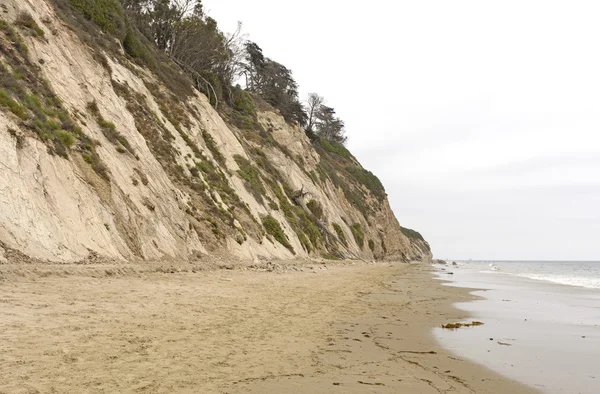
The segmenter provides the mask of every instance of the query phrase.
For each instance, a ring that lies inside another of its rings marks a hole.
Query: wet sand
[[[461,359],[440,347],[432,335],[432,327],[451,321],[468,320],[465,312],[452,308],[451,303],[472,299],[466,289],[446,287],[431,278],[431,266],[394,263],[338,265],[307,264],[290,267],[257,268],[198,272],[179,268],[163,273],[134,266],[65,266],[47,267],[0,265],[0,393],[84,392],[89,393],[363,393],[535,393],[533,389],[502,377],[481,366]]]
[[[598,365],[600,344],[600,291],[596,289],[570,286],[528,279],[499,272],[480,272],[480,268],[471,268],[467,265],[452,269],[452,282],[447,285],[487,289],[474,293],[483,297],[475,302],[460,303],[456,305],[474,316],[476,320],[486,321],[486,325],[476,330],[434,330],[434,334],[444,346],[463,357],[479,362],[504,375],[538,388],[547,394],[600,394],[600,369]],[[449,276],[441,274],[445,280]]]

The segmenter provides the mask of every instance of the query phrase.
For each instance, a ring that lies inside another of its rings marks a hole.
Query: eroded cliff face
[[[2,68],[0,119],[0,246],[18,250],[31,257],[53,261],[74,261],[84,259],[92,252],[109,258],[130,260],[199,259],[205,255],[230,256],[242,259],[323,257],[414,260],[431,259],[429,245],[419,236],[404,234],[387,202],[387,198],[351,155],[314,145],[299,127],[288,125],[281,116],[267,108],[259,112],[254,127],[237,128],[200,93],[180,98],[148,71],[137,66],[123,55],[102,53],[83,42],[69,24],[58,17],[51,3],[43,0],[4,0],[0,41]],[[24,14],[31,15],[35,24],[15,23]]]

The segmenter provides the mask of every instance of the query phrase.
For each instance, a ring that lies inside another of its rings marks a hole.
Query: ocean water
[[[455,330],[434,329],[434,335],[443,346],[460,356],[481,364],[509,378],[517,380],[550,394],[600,394],[600,262],[543,262],[457,261],[457,265],[435,265],[438,279],[443,279],[445,285],[475,289],[472,293],[480,298],[474,301],[457,303],[456,307],[471,314],[467,320],[476,320],[484,322],[484,326]]]
[[[476,270],[483,273],[517,276],[534,280],[543,281],[572,286],[600,289],[600,262],[584,261],[474,261],[456,262],[465,269]]]

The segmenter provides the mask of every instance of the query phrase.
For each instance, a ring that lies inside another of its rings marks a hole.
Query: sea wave
[[[575,276],[562,276],[556,275],[524,273],[514,274],[517,276],[526,278],[534,280],[550,282],[560,284],[587,288],[600,289],[600,278],[595,278]]]

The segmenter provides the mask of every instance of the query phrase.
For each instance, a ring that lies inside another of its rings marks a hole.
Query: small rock
[[[493,341],[495,339],[491,338],[490,337],[490,341]]]

